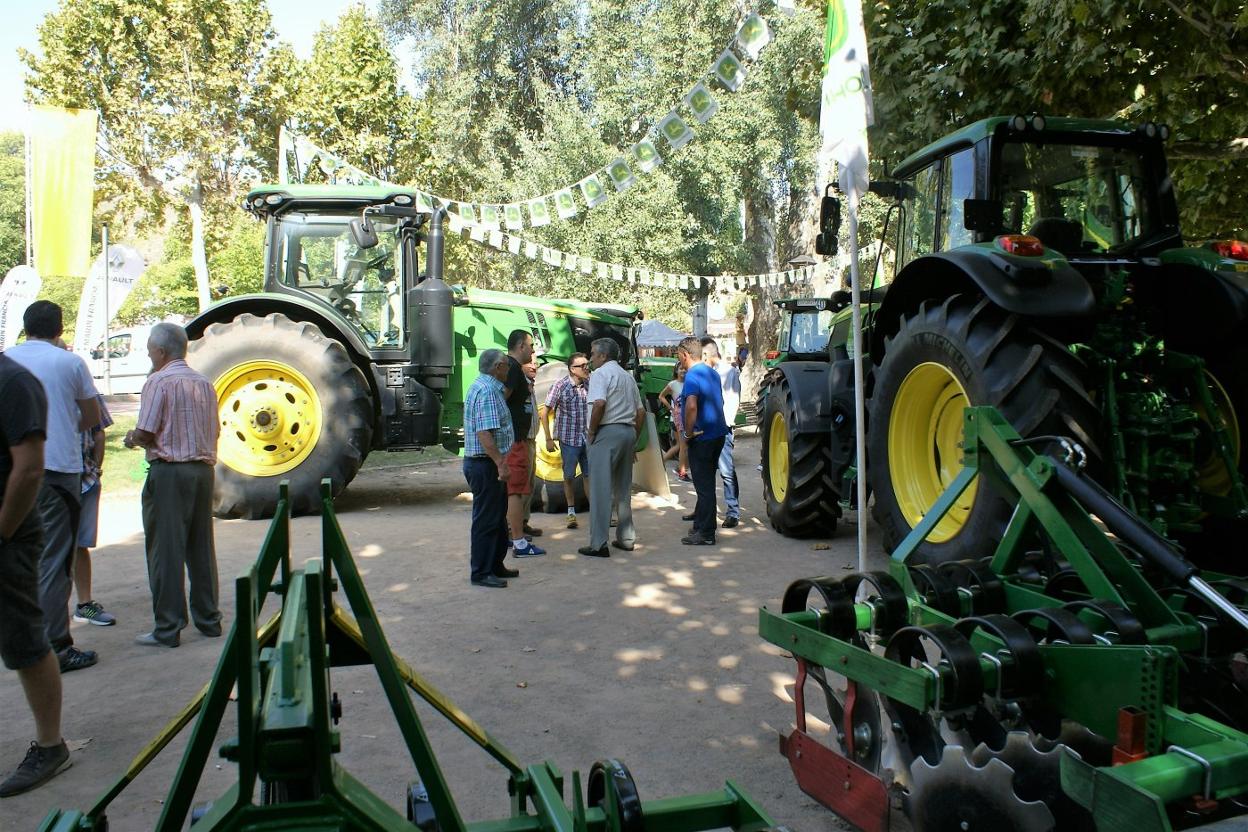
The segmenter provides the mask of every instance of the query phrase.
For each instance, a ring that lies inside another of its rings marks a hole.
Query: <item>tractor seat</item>
[[[1080,252],[1083,247],[1083,226],[1080,222],[1059,217],[1045,217],[1036,220],[1028,233],[1037,238],[1048,248],[1054,249],[1068,256]]]

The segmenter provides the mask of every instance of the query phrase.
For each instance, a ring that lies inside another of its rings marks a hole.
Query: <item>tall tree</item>
[[[273,127],[284,107],[273,96],[284,76],[280,63],[268,63],[274,38],[264,0],[65,0],[39,27],[40,54],[20,51],[28,69],[27,92],[35,102],[96,110],[100,120],[100,167],[121,175],[122,188],[142,189],[151,207],[158,210],[170,202],[183,206],[190,216],[191,254],[200,309],[211,301],[204,212],[231,203],[246,169],[266,165],[255,149],[272,143]]]
[[[15,132],[0,133],[0,278],[12,267],[26,262],[25,239],[25,160],[23,135]]]
[[[429,119],[426,106],[400,88],[399,63],[389,47],[377,19],[367,13],[361,5],[345,11],[335,25],[323,27],[315,37],[311,59],[301,66],[297,80],[297,92],[291,116],[299,130],[325,148],[378,178],[398,182],[413,182],[427,178],[430,172],[428,147]]]

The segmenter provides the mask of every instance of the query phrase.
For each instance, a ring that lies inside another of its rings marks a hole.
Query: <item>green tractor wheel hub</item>
[[[963,410],[970,402],[960,382],[941,364],[926,361],[910,371],[899,388],[889,417],[888,436],[888,461],[891,484],[900,510],[911,527],[915,527],[962,469]],[[955,537],[964,527],[974,502],[977,485],[974,481],[925,539],[931,543],[943,543]]]
[[[776,502],[783,503],[787,494],[789,475],[789,437],[783,414],[775,413],[771,419],[768,432],[768,474],[772,493]]]
[[[236,365],[220,375],[214,384],[219,403],[220,433],[217,455],[223,464],[244,475],[258,477],[275,476],[289,472],[308,458],[315,448],[322,428],[321,403],[314,387],[304,375],[288,365],[270,360],[255,360]]]

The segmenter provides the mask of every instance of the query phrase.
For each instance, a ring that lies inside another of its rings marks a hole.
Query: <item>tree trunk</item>
[[[202,185],[197,181],[192,187],[187,197],[187,203],[190,215],[192,231],[191,250],[191,258],[194,271],[199,302],[199,311],[203,312],[211,303],[211,298],[203,219],[203,194]]]
[[[749,288],[748,292],[753,309],[753,316],[747,331],[749,358],[742,369],[742,403],[753,403],[758,386],[763,374],[763,357],[767,351],[775,348],[779,317],[772,301],[787,294],[791,287],[784,284],[775,287],[764,285]],[[769,190],[765,187],[754,193],[748,193],[744,200],[744,223],[745,241],[751,253],[750,271],[754,273],[777,272],[776,210],[775,201]]]

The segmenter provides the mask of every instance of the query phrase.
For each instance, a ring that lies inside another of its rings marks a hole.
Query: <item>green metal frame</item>
[[[238,765],[238,780],[194,822],[199,830],[341,829],[390,830],[416,827],[335,762],[341,743],[329,680],[331,667],[373,664],[431,807],[438,832],[660,832],[728,828],[752,832],[773,827],[766,813],[731,781],[720,791],[641,803],[641,824],[625,827],[624,809],[610,795],[600,805],[585,806],[578,773],[573,772],[573,806],[564,804],[565,777],[551,762],[523,767],[517,757],[391,651],[333,510],[330,480],[322,482],[322,558],[293,571],[290,564],[289,503],[286,484],[282,483],[278,507],[258,558],[235,582],[237,614],[211,682],[144,748],[118,780],[88,811],[52,810],[39,830],[98,832],[107,828],[106,808],[185,726],[196,720],[155,829],[182,830],[232,692],[236,693],[238,734],[221,745],[220,755]],[[467,823],[461,815],[408,691],[420,696],[508,771],[512,814],[506,819]],[[281,595],[282,610],[261,627],[258,616],[269,594]],[[335,604],[336,589],[346,597],[350,614]]]
[[[1217,799],[1248,792],[1248,734],[1177,708],[1182,654],[1200,653],[1205,644],[1205,629],[1192,615],[1173,609],[1055,478],[1053,459],[1035,453],[994,408],[980,407],[965,410],[964,469],[892,555],[889,571],[907,592],[910,624],[952,623],[955,619],[924,604],[914,587],[906,562],[976,476],[991,476],[1017,498],[1017,507],[999,543],[984,550],[1006,591],[1007,613],[1062,603],[1028,585],[1016,573],[1029,544],[1042,538],[1070,564],[1093,597],[1123,604],[1145,626],[1145,644],[1039,645],[1047,680],[1039,701],[1105,738],[1115,738],[1120,710],[1130,706],[1146,714],[1145,759],[1112,767],[1093,767],[1068,750],[1061,759],[1062,786],[1068,795],[1091,811],[1100,830],[1169,832],[1166,804],[1198,794]],[[927,669],[904,666],[823,631],[822,610],[777,614],[763,607],[759,615],[759,635],[805,661],[820,665],[916,709],[939,712],[942,683]],[[1002,642],[980,629],[970,638],[980,657],[985,690],[995,688],[1000,663],[1010,661]],[[870,631],[877,610],[868,602],[855,606],[858,630]],[[949,672],[943,664],[937,669],[942,677]]]

